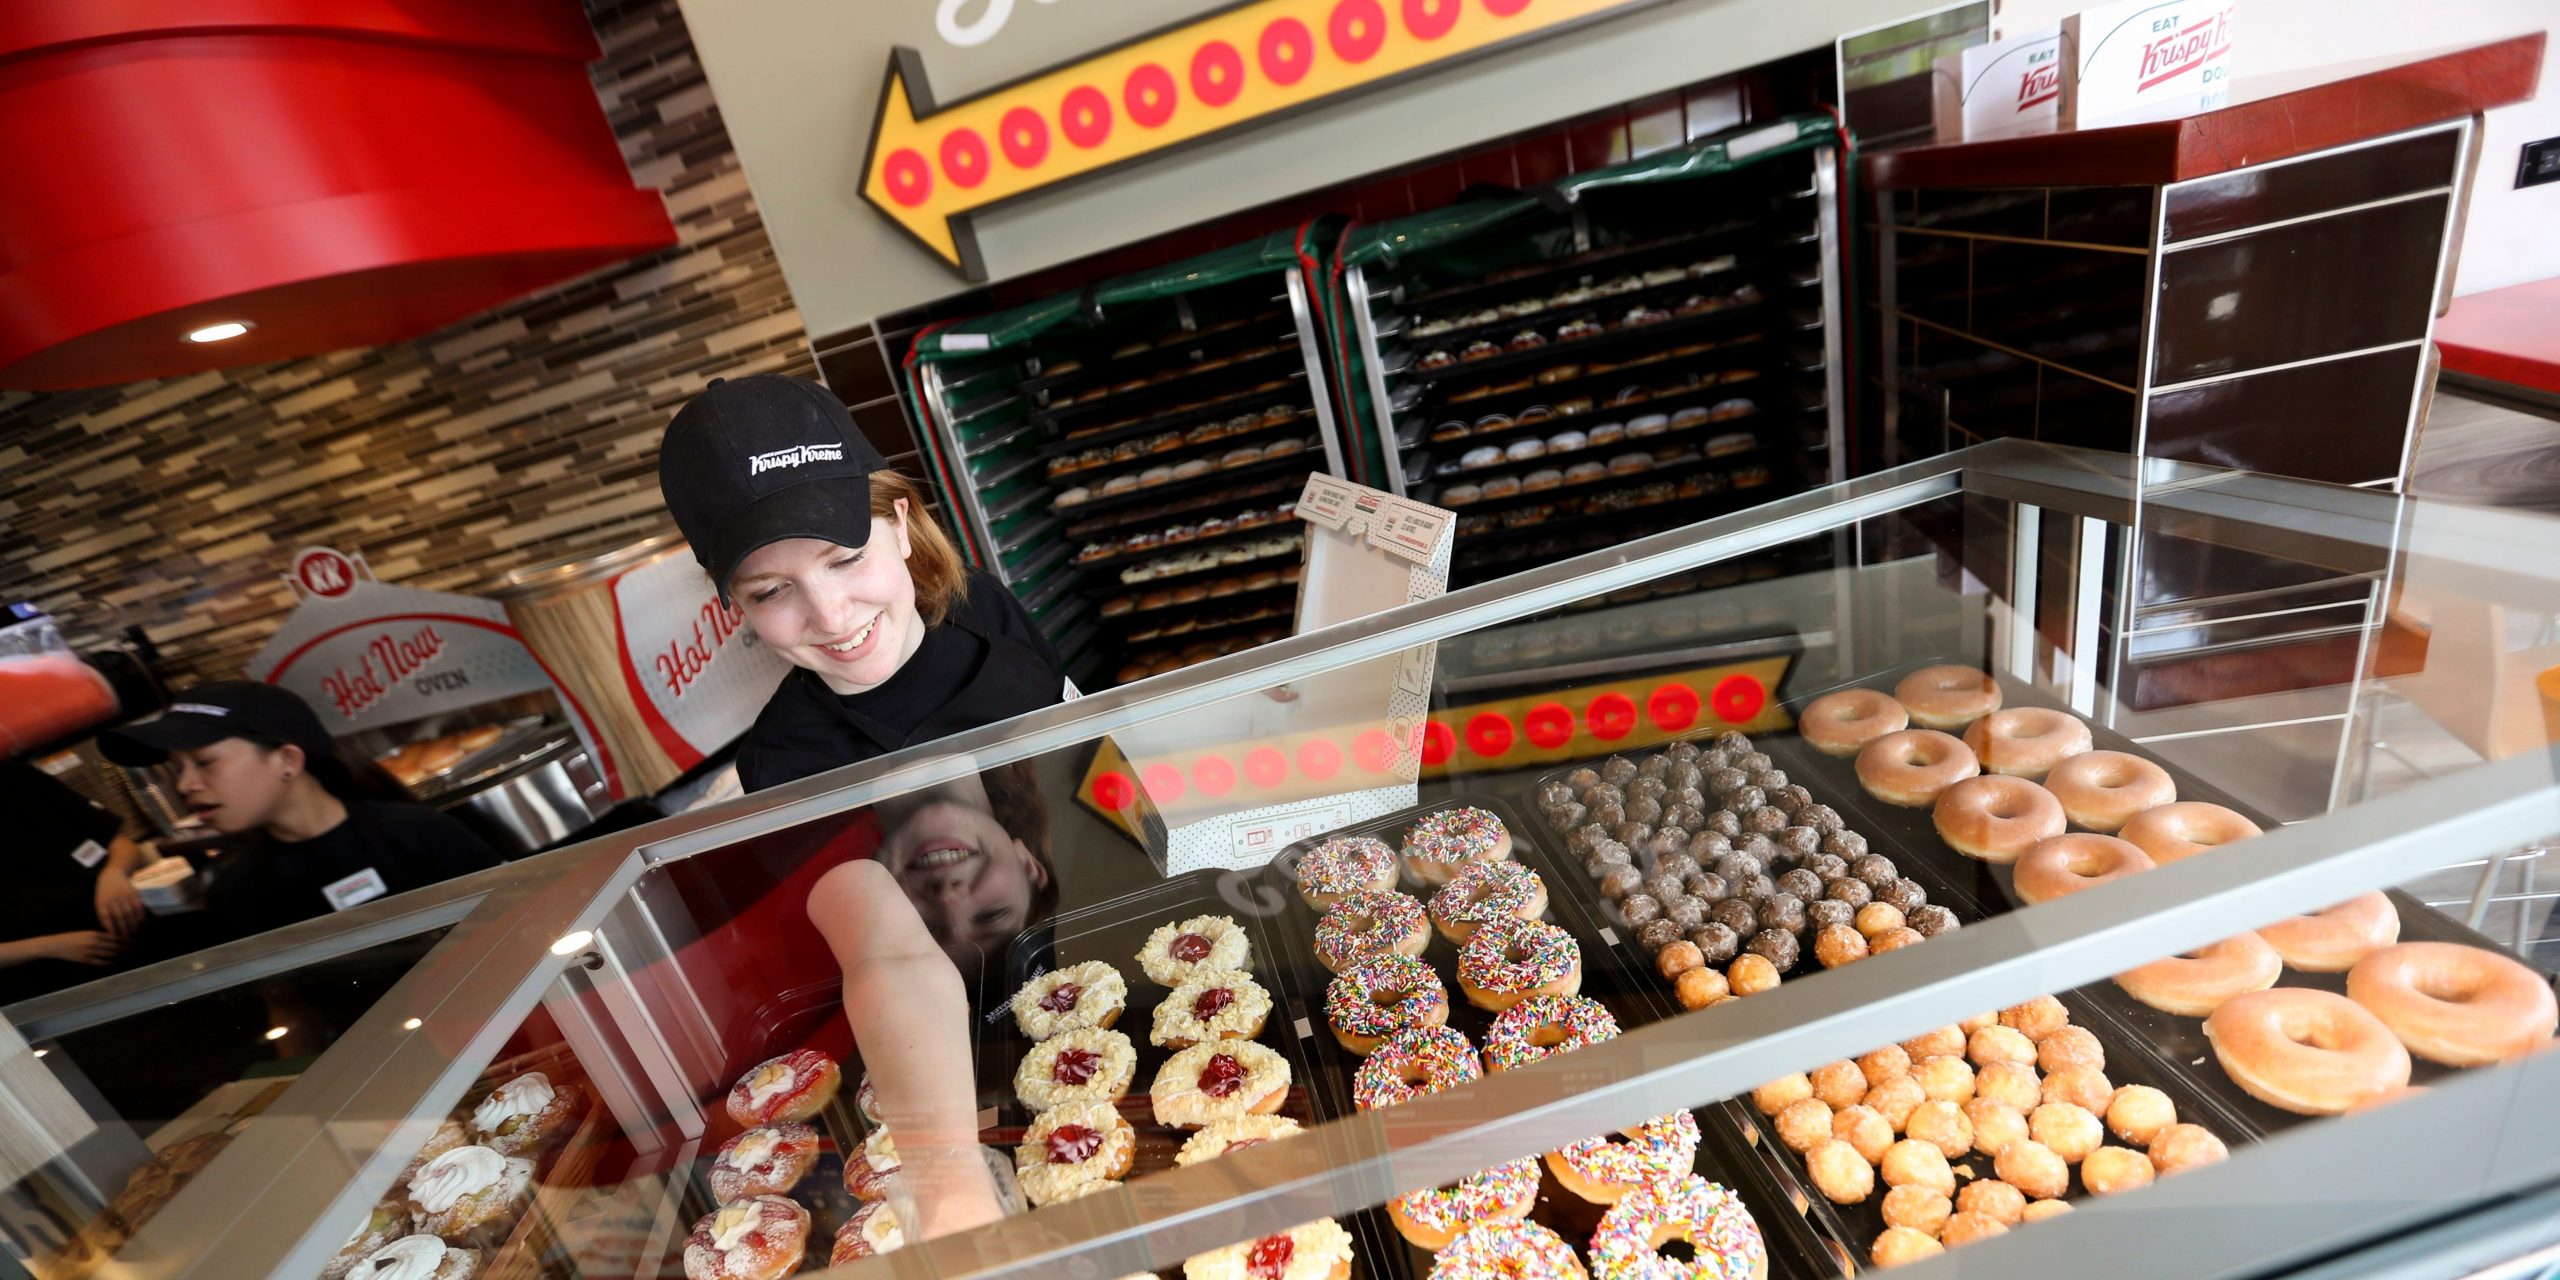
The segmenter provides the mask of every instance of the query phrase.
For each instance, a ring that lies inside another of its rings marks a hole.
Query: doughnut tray
[[[1397,847],[1414,820],[1443,809],[1471,805],[1497,815],[1513,837],[1512,859],[1536,872],[1550,893],[1544,918],[1569,932],[1582,948],[1582,994],[1601,1002],[1629,1030],[1667,1017],[1675,1008],[1647,972],[1635,940],[1606,923],[1588,878],[1563,858],[1560,843],[1522,822],[1506,803],[1480,793],[1460,793],[1331,832],[1326,836],[1371,836]],[[1770,1251],[1771,1275],[1782,1280],[1814,1280],[1839,1273],[1829,1255],[1835,1251],[1805,1222],[1802,1199],[1753,1160],[1744,1139],[1710,1107],[1698,1111],[1702,1138],[1696,1172],[1737,1192],[1759,1223]],[[1294,892],[1297,857],[1318,841],[1309,840],[1285,849],[1263,873],[1266,896],[1281,903],[1280,928],[1293,959],[1288,1006],[1327,1090],[1329,1114],[1352,1113],[1352,1078],[1364,1059],[1344,1048],[1330,1030],[1322,1005],[1332,976],[1315,957],[1313,931],[1319,915]],[[1538,1207],[1529,1216],[1583,1251],[1604,1210],[1564,1188],[1541,1161]],[[1448,1022],[1480,1048],[1495,1016],[1471,1005],[1456,984],[1457,947],[1435,930],[1422,958],[1438,973],[1451,1001]],[[1357,1215],[1381,1244],[1387,1265],[1376,1280],[1425,1280],[1435,1255],[1402,1239],[1382,1206]],[[1398,889],[1427,903],[1430,894],[1408,876]]]

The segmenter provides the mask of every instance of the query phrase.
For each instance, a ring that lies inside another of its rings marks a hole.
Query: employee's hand
[[[116,935],[99,931],[75,931],[42,936],[30,940],[35,954],[42,957],[96,966],[111,964],[126,948],[126,942]]]
[[[146,914],[144,906],[126,873],[110,866],[101,869],[94,889],[94,902],[97,918],[107,930],[120,937],[128,937],[137,931]]]

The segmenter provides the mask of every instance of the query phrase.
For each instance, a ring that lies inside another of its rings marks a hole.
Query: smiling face
[[[983,958],[994,954],[1029,923],[1038,889],[1046,883],[1047,872],[1028,847],[997,821],[982,778],[973,775],[882,804],[880,815],[886,832],[878,859],[902,886],[934,938],[966,972]]]
[[[821,539],[790,539],[762,546],[741,561],[729,589],[757,636],[792,664],[814,672],[837,694],[857,694],[878,687],[907,662],[921,645],[925,627],[917,607],[915,584],[907,562],[912,552],[903,499],[894,507],[894,518],[875,518],[868,543],[852,549]]]
[[[300,748],[281,747],[270,750],[243,738],[229,738],[198,748],[173,753],[168,761],[179,769],[178,791],[181,799],[195,814],[224,835],[237,834],[263,826],[285,799],[292,775],[302,763]]]

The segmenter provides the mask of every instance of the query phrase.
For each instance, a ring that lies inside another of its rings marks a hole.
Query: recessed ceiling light
[[[422,1019],[414,1017],[407,1020],[403,1023],[403,1029],[413,1031],[419,1029],[422,1025]]]
[[[33,1056],[40,1059],[46,1056],[49,1052],[49,1048],[37,1048],[33,1050]]]
[[[289,1028],[282,1026],[269,1028],[264,1038],[270,1041],[280,1040],[289,1034]]]
[[[186,335],[186,340],[195,343],[213,343],[242,336],[249,331],[250,326],[245,322],[228,321],[210,325],[193,330]]]
[[[553,954],[559,956],[569,956],[583,949],[593,940],[594,934],[588,930],[578,930],[565,935],[553,943],[550,948]]]

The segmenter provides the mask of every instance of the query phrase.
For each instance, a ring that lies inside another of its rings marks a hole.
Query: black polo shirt
[[[14,939],[102,927],[94,908],[95,883],[108,848],[121,829],[119,818],[25,760],[0,760],[0,814],[5,814],[9,836],[0,842],[0,867],[6,867],[5,889],[0,889],[0,938]]]
[[[503,861],[475,832],[453,817],[423,805],[358,800],[347,802],[348,820],[310,840],[255,839],[213,861],[215,876],[207,894],[207,909],[229,937],[247,936],[498,865]]]

